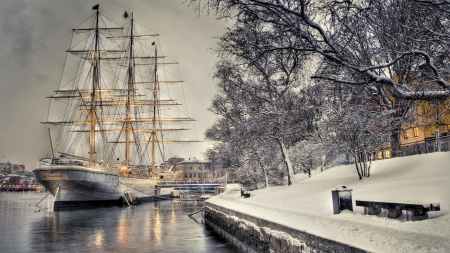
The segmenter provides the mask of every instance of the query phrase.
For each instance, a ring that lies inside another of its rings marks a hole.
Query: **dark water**
[[[52,212],[53,202],[51,195],[36,207],[36,205],[47,193],[17,192],[19,193],[0,193],[0,252],[133,252],[212,252],[216,253],[239,252],[238,250],[204,226],[201,214],[195,214],[193,219],[186,215],[201,208],[203,203],[198,203],[182,201],[165,201],[154,203],[147,203],[131,207],[118,207],[64,211]]]

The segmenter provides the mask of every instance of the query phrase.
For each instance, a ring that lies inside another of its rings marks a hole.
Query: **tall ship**
[[[124,13],[123,17],[127,22],[123,28],[99,13],[99,5],[92,7],[95,12],[89,19],[73,30],[71,48],[67,52],[67,56],[60,84],[52,96],[48,119],[45,124],[58,125],[59,135],[53,142],[50,135],[51,151],[48,156],[39,160],[39,166],[33,170],[36,178],[55,198],[54,210],[84,207],[120,205],[131,200],[130,196],[150,201],[154,198],[156,182],[171,174],[162,174],[158,165],[165,161],[169,152],[174,150],[174,144],[186,143],[196,141],[187,139],[183,134],[193,119],[188,116],[183,116],[179,105],[172,97],[169,87],[183,82],[166,69],[177,63],[169,60],[158,52],[157,34],[149,33],[141,34],[141,29],[149,31],[146,27],[135,21],[132,14]]]

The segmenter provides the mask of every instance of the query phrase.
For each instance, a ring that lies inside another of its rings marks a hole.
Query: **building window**
[[[408,139],[408,133],[406,129],[404,132],[404,139]]]
[[[192,173],[189,173],[189,178],[192,178]]]
[[[379,152],[378,153],[378,160],[384,159],[383,158],[383,152],[381,151]]]
[[[414,137],[418,137],[419,135],[419,131],[418,127],[415,127],[414,129],[413,127]]]
[[[390,154],[390,150],[386,150],[385,153],[385,158],[387,159],[391,157]]]
[[[188,175],[187,174],[186,172],[184,175],[186,179]]]

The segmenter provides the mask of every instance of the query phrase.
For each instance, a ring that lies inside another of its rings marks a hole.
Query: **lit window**
[[[415,127],[414,129],[413,127],[414,137],[418,137],[419,135],[419,131],[418,127]]]
[[[381,150],[379,153],[378,151],[378,157],[379,161],[381,159],[383,159],[383,154]]]
[[[406,129],[404,132],[404,139],[408,139],[408,133]]]
[[[386,150],[385,153],[385,158],[387,159],[391,157],[390,154],[390,150]]]

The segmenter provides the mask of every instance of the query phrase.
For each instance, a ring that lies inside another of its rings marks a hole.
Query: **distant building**
[[[191,160],[189,157],[189,160],[185,161],[181,161],[175,164],[174,167],[174,171],[178,172],[178,179],[181,180],[202,180],[206,179],[214,177],[213,176],[213,174],[209,171],[210,166],[209,162],[203,162],[196,159],[195,158]]]
[[[417,112],[419,116],[417,120],[411,124],[406,126],[403,126],[402,131],[401,143],[402,155],[409,155],[435,152],[439,150],[442,151],[449,151],[450,141],[450,110],[448,107],[450,100],[442,101],[437,104],[431,103],[423,103],[418,107]],[[436,146],[436,132],[437,128],[439,133],[438,139],[439,147]]]
[[[403,135],[401,138],[401,145],[403,156],[424,153],[429,153],[437,151],[437,147],[435,147],[436,140],[435,133],[435,125],[429,125],[427,126],[420,126],[403,129]],[[440,147],[441,151],[449,151],[450,141],[450,124],[440,124],[439,127],[440,133],[439,137],[440,141]]]
[[[25,171],[25,165],[19,164],[12,164],[9,162],[5,162],[7,163],[0,163],[0,173],[7,175],[7,174],[16,173],[24,173]]]
[[[414,112],[418,114],[418,118],[413,122],[408,124],[403,124],[401,129],[400,144],[400,152],[395,156],[405,156],[435,152],[439,150],[443,152],[450,151],[450,109],[447,108],[450,100],[440,101],[438,112],[441,114],[438,119],[431,117],[436,114],[436,107],[434,107],[432,103],[422,103]],[[385,145],[378,151],[373,154],[372,159],[377,160],[392,158],[390,145]],[[439,142],[439,149],[436,145],[436,128],[438,128],[439,134],[438,138]]]
[[[21,183],[21,176],[17,174],[10,174],[2,180],[4,181],[2,182],[10,184],[11,185],[20,185]]]
[[[35,184],[35,179],[34,177],[22,176],[21,175],[21,180],[20,184],[23,185],[28,185]]]
[[[166,171],[172,170],[177,163],[182,162],[186,159],[183,158],[178,156],[173,156],[175,157],[170,158],[165,162],[164,167],[164,171],[168,170]]]

